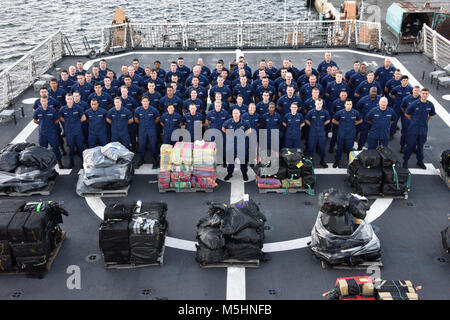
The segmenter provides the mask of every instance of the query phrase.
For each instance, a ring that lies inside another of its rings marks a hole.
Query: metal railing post
[[[423,46],[424,54],[426,55],[428,50],[427,45],[427,30],[425,22],[423,25],[422,32],[422,36]]]
[[[298,40],[299,36],[298,31],[299,33],[298,28],[298,21],[295,21],[294,24],[294,30],[293,35],[295,38],[295,40],[293,42],[293,46],[294,48],[298,48]]]
[[[128,23],[126,23],[124,29],[124,37],[123,48],[126,49],[127,47],[127,41],[128,27]]]
[[[184,23],[182,25],[182,46],[184,49],[188,49],[189,47],[187,32],[187,25],[188,24]]]
[[[378,49],[381,49],[382,43],[382,34],[381,23],[379,22],[377,23],[378,29]]]
[[[31,54],[28,59],[28,72],[29,80],[28,78],[30,85],[33,81],[36,73],[35,65],[34,56]]]
[[[241,22],[238,23],[237,42],[237,47],[239,48],[243,48],[243,23]]]
[[[437,47],[436,32],[434,29],[432,32],[432,46],[433,50],[432,55],[433,62],[437,63]]]

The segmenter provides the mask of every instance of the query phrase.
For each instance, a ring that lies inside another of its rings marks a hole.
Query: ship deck
[[[67,233],[67,237],[51,270],[43,279],[31,279],[25,276],[3,276],[0,289],[0,299],[10,299],[13,292],[22,291],[21,299],[159,299],[238,299],[261,300],[288,299],[322,299],[321,294],[331,289],[337,277],[365,275],[366,270],[345,270],[323,269],[306,245],[317,215],[317,197],[304,194],[259,194],[253,180],[243,184],[239,171],[228,183],[221,180],[213,193],[158,193],[156,172],[148,165],[134,177],[127,200],[163,201],[168,203],[169,228],[163,266],[124,270],[108,270],[104,268],[98,245],[98,230],[103,203],[116,200],[112,198],[81,198],[76,195],[75,188],[81,163],[77,158],[75,170],[61,170],[51,196],[34,196],[27,199],[64,201],[70,216],[65,218],[62,227]],[[426,170],[415,169],[415,157],[411,157],[412,189],[407,200],[374,199],[370,215],[381,243],[383,267],[380,275],[382,279],[409,279],[416,285],[423,285],[420,299],[450,299],[449,257],[443,251],[439,232],[447,226],[450,203],[449,191],[437,174],[441,152],[449,147],[449,103],[441,97],[450,93],[450,89],[436,89],[435,83],[430,89],[439,115],[431,120],[425,156]],[[268,219],[264,251],[271,253],[271,261],[261,263],[259,268],[221,268],[201,269],[195,260],[196,222],[207,212],[207,202],[213,200],[228,203],[244,192],[258,203]],[[202,56],[205,64],[212,67],[220,57],[227,63],[235,59],[236,53],[231,51],[139,51],[107,56],[108,67],[118,72],[122,63],[130,64],[133,58],[138,58],[142,65],[151,64],[159,59],[164,67],[179,56],[184,56],[186,66],[192,66],[198,57]],[[37,127],[31,124],[32,105],[21,102],[39,96],[31,87],[18,100],[25,110],[25,118],[18,118],[17,126],[12,122],[2,125],[1,146],[13,141],[27,141],[37,143]],[[283,58],[291,58],[295,66],[301,67],[307,58],[312,58],[315,66],[322,60],[324,49],[311,50],[243,50],[245,57],[251,67],[255,68],[261,58],[272,58],[275,66],[280,66]],[[394,64],[408,74],[413,85],[419,84],[430,87],[428,73],[435,67],[421,54],[401,54],[394,57]],[[342,70],[349,70],[356,59],[378,66],[383,65],[383,56],[338,48],[331,53]],[[318,170],[316,195],[325,189],[333,187],[346,191],[352,191],[346,181],[345,169],[335,170],[330,167],[326,170]],[[81,271],[81,289],[67,289],[68,266],[78,266]],[[57,63],[57,68],[66,68],[76,62],[80,57],[66,57]],[[390,144],[395,151],[399,152],[399,133]],[[333,163],[333,156],[327,153],[327,163]],[[447,262],[438,262],[437,257],[444,257]],[[88,260],[90,255],[97,255],[98,259]],[[425,80],[421,80],[423,72],[427,74]],[[218,176],[223,178],[223,169]],[[57,74],[53,68],[50,73]]]

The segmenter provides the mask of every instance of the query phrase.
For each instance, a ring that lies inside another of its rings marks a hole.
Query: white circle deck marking
[[[34,102],[39,98],[30,98],[22,100],[22,103],[25,104],[30,104],[30,105],[34,104]]]
[[[445,95],[441,97],[443,98],[441,99],[447,100],[445,101],[450,101],[450,95]]]

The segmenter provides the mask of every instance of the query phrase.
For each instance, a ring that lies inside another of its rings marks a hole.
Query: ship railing
[[[235,22],[213,23],[176,23],[164,24],[142,23],[129,23],[104,27],[102,31],[102,52],[116,52],[122,50],[138,48],[155,49],[171,48],[184,50],[191,49],[243,48],[291,48],[314,47],[366,46],[375,49],[381,49],[381,24],[354,20],[326,20],[322,21],[263,22]]]
[[[422,31],[422,41],[423,51],[424,55],[428,57],[437,65],[442,68],[446,68],[450,63],[450,41],[425,24],[424,23]]]
[[[42,75],[55,65],[55,63],[65,55],[62,32],[59,30],[50,36],[12,65],[4,70],[0,74],[0,111],[1,111],[11,105],[14,100],[30,86]]]

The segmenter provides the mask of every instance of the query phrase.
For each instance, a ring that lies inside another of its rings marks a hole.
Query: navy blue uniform
[[[139,120],[139,135],[138,139],[139,143],[139,152],[142,159],[144,159],[146,150],[147,143],[149,143],[151,148],[152,157],[156,161],[158,156],[157,143],[157,132],[155,120],[161,116],[159,112],[155,107],[149,106],[146,110],[142,105],[136,109],[134,116]]]
[[[234,109],[238,109],[239,110],[241,115],[246,112],[248,112],[248,105],[244,103],[243,102],[242,106],[240,106],[236,104],[231,105],[229,109],[229,111],[230,115],[231,115]]]
[[[353,89],[353,91],[356,90],[356,89],[360,84],[366,80],[367,80],[367,75],[363,75],[359,72],[358,72],[356,73],[355,73],[351,76],[350,81],[351,86]]]
[[[321,158],[325,158],[326,138],[325,122],[330,120],[331,118],[327,110],[322,108],[320,111],[313,109],[308,112],[306,116],[306,120],[310,121],[310,130],[308,140],[308,148],[310,156],[312,156],[318,145],[319,150],[319,154]]]
[[[391,121],[395,121],[397,117],[395,112],[392,108],[388,107],[383,111],[379,108],[374,108],[370,111],[368,113],[365,118],[365,121],[373,121],[368,135],[368,149],[375,149],[380,143],[387,148],[389,141]]]
[[[377,96],[376,96],[375,100],[371,100],[369,96],[364,96],[366,97],[361,98],[357,104],[356,109],[360,112],[362,119],[365,119],[365,117],[369,111],[377,107],[378,107],[381,97]],[[365,121],[364,121],[359,125],[359,130],[360,134],[358,142],[358,147],[361,148],[363,147],[367,140],[368,135],[371,125]]]
[[[281,92],[281,96],[282,96],[286,94],[287,85],[285,80],[284,82],[281,82],[278,87],[278,90],[277,90],[280,95]],[[296,82],[292,81],[291,84],[294,88],[294,94],[298,93],[298,86]]]
[[[82,153],[84,149],[84,137],[81,124],[81,119],[84,114],[84,110],[80,107],[74,104],[71,109],[67,106],[62,107],[58,114],[64,119],[64,124],[66,139],[67,143],[69,147],[69,156],[72,160],[75,155],[75,146],[77,147],[79,156],[82,157]]]
[[[167,113],[169,112],[165,112],[161,117],[160,122],[164,125],[163,130],[163,144],[169,144],[173,145],[175,143],[171,141],[171,136],[174,130],[178,129],[180,124],[183,123],[183,118],[179,113],[175,112],[172,114]]]
[[[205,88],[209,86],[209,78],[206,78],[204,75],[200,74],[198,78],[199,80],[199,86],[201,86]],[[194,76],[192,74],[186,79],[185,83],[185,87],[189,87],[192,86],[192,80]]]
[[[61,105],[64,105],[65,103],[65,96],[67,92],[64,90],[58,87],[56,91],[54,91],[50,88],[48,91],[48,95],[59,102],[60,102]]]
[[[283,121],[286,125],[285,136],[285,141],[284,148],[301,148],[301,130],[300,126],[304,123],[304,119],[301,113],[299,111],[294,115],[290,112],[284,115]]]
[[[119,142],[123,145],[128,148],[130,147],[130,139],[128,127],[128,120],[133,118],[133,113],[128,109],[122,106],[119,111],[114,107],[107,112],[107,119],[111,119],[111,142]]]
[[[308,83],[304,85],[303,86],[300,90],[300,95],[302,96],[303,100],[306,100],[312,97],[312,92],[313,88],[318,88],[319,90],[319,96],[321,96],[324,94],[324,90],[322,86],[320,84],[316,83],[314,87],[310,87],[312,86]]]
[[[396,68],[395,68],[392,66],[387,69],[383,66],[382,66],[375,71],[375,77],[378,78],[378,81],[382,87],[383,88],[384,88],[387,82],[393,78]]]
[[[98,101],[99,107],[105,110],[109,110],[113,104],[113,98],[108,94],[102,91],[102,92],[101,96],[98,96],[95,92],[89,96],[88,101],[88,105],[90,105],[91,100],[95,98]]]
[[[160,111],[165,112],[167,111],[167,106],[172,104],[173,106],[174,104],[175,111],[179,113],[180,114],[182,114],[183,102],[184,101],[177,96],[175,95],[174,94],[172,98],[170,98],[166,95],[160,99],[160,103],[159,107]]]
[[[402,126],[405,121],[402,119],[405,117],[403,112],[401,109],[401,105],[404,98],[412,93],[412,87],[408,85],[404,87],[400,85],[395,87],[390,91],[391,94],[395,96],[395,98],[392,105],[394,110],[397,114],[397,120],[391,125],[391,129],[390,133],[391,135],[395,134],[397,127],[398,120],[401,119],[402,124]]]
[[[73,82],[69,77],[67,81],[63,81],[61,78],[58,82],[58,87],[62,89],[67,92],[71,92],[72,86],[73,86],[75,82]]]
[[[107,144],[107,137],[106,120],[107,112],[105,109],[99,108],[95,111],[91,108],[85,111],[85,115],[88,121],[88,126],[89,130],[88,135],[88,148],[94,148],[98,143],[101,147]]]
[[[192,86],[191,86],[187,89],[186,90],[184,95],[185,99],[189,99],[191,91],[195,89],[197,92],[197,98],[201,99],[205,104],[207,100],[207,91],[205,88],[205,87],[199,85],[196,89]]]
[[[202,123],[204,122],[204,115],[197,111],[194,115],[193,115],[189,112],[184,115],[185,130],[189,131],[191,138],[191,142],[193,142],[195,138],[194,133],[195,124],[199,122]],[[203,132],[200,132],[200,136],[201,134]]]
[[[299,108],[299,111],[302,106],[303,106],[303,102],[301,98],[298,96],[294,94],[290,99],[287,95],[281,96],[277,103],[277,105],[282,108],[281,109],[280,114],[283,116],[288,113],[290,113],[290,107],[292,103],[296,102]]]
[[[48,107],[51,107],[58,111],[61,107],[61,105],[59,101],[49,96],[48,99]],[[41,105],[40,99],[36,99],[33,105],[33,110],[37,110]]]
[[[234,137],[233,141],[226,141],[227,148],[226,153],[233,154],[233,155],[233,159],[239,158],[241,164],[240,165],[241,173],[246,174],[248,170],[247,163],[248,152],[247,147],[248,149],[247,143],[244,143],[244,146],[239,145],[239,151],[237,143],[237,137]],[[226,130],[232,130],[235,132],[238,130],[242,130],[245,132],[250,128],[249,124],[241,119],[237,122],[234,121],[234,119],[230,119],[224,122],[223,127]],[[227,174],[233,174],[235,166],[233,162],[233,164],[228,164],[227,169]],[[242,154],[244,156],[244,160],[238,157]],[[232,153],[231,149],[231,145],[233,145],[233,153]],[[241,150],[243,146],[245,150]]]
[[[210,89],[210,93],[209,91],[211,101],[214,102],[215,100],[215,96],[216,92],[220,92],[222,95],[222,101],[228,104],[228,98],[232,96],[232,92],[230,88],[224,84],[222,87],[217,86],[219,85],[215,85]]]
[[[184,111],[189,112],[189,107],[191,104],[195,104],[197,108],[197,112],[204,114],[205,112],[205,107],[203,101],[200,99],[198,98],[194,101],[190,99],[184,101],[183,106],[183,110],[186,110]]]
[[[175,72],[169,71],[166,73],[165,80],[166,83],[170,83],[172,82],[172,78],[171,78],[174,73],[178,78],[178,81],[181,82],[182,82],[182,78],[183,76],[181,72],[177,69]]]
[[[321,78],[327,74],[327,68],[330,66],[337,66],[337,65],[332,59],[328,64],[325,60],[321,62],[318,67],[317,70],[319,73]]]
[[[356,127],[355,123],[362,119],[360,113],[354,109],[347,111],[343,108],[334,115],[334,119],[340,123],[337,127],[337,148],[335,156],[336,161],[341,161],[342,152],[349,153],[353,148],[354,140],[356,133]]]
[[[130,96],[136,100],[139,101],[139,96],[140,98],[143,94],[143,90],[139,87],[134,84],[131,84],[130,87],[126,88],[128,89],[128,96]]]
[[[331,105],[332,106],[328,109],[331,117],[334,118],[334,115],[338,112],[345,108],[345,100],[343,101],[342,102],[340,98],[336,98]],[[334,124],[332,124],[332,139],[331,137],[330,142],[329,146],[331,150],[336,144],[338,136],[338,126]]]
[[[377,89],[377,95],[381,95],[383,94],[383,90],[382,90],[380,85],[375,79],[372,83],[368,83],[368,82],[369,81],[365,80],[356,88],[355,93],[356,95],[356,93],[360,95],[360,98],[365,96],[368,95],[371,88],[374,87]]]
[[[423,151],[423,147],[427,139],[428,127],[428,117],[436,115],[434,104],[432,102],[428,101],[424,103],[419,98],[408,106],[405,113],[411,116],[410,124],[408,128],[407,145],[404,154],[403,159],[407,161],[409,158],[415,146],[417,146],[417,152],[416,156],[418,161],[423,161],[424,157]]]
[[[224,122],[230,118],[230,116],[226,110],[222,109],[218,112],[214,109],[213,109],[207,113],[206,118],[210,123],[209,128],[211,129],[215,129],[219,130],[222,134],[222,152],[223,160],[225,160],[226,148],[226,144],[225,133],[222,132],[222,129]],[[214,135],[212,138],[211,136],[211,141],[216,141],[216,137]]]
[[[59,119],[58,115],[58,111],[51,107],[49,107],[45,110],[40,106],[34,111],[33,119],[39,120],[39,145],[42,147],[47,148],[49,143],[52,148],[58,162],[62,157],[59,149],[60,141],[59,136],[55,122]]]
[[[165,92],[165,83],[163,79],[157,78],[154,80],[150,77],[146,78],[144,78],[144,86],[147,87],[148,87],[148,83],[151,79],[155,84],[155,91],[159,92],[162,95],[160,96],[164,96]]]
[[[268,110],[270,102],[266,104],[262,101],[260,101],[260,102],[256,104],[256,110],[261,116],[265,114]]]
[[[248,105],[249,103],[254,102],[254,95],[255,97],[254,91],[252,86],[247,83],[245,87],[243,87],[240,83],[238,84],[237,84],[233,91],[233,95],[236,96],[240,93],[243,97],[243,102]]]
[[[280,129],[282,121],[281,115],[277,112],[275,111],[273,115],[268,112],[264,114],[261,118],[261,121],[265,129],[267,129],[267,149],[271,151],[271,131],[276,130],[280,131],[279,132],[279,137],[281,140],[282,136],[282,131],[278,129]]]
[[[150,105],[156,108],[159,108],[160,104],[160,101],[162,97],[160,93],[155,90],[155,91],[153,94],[148,91],[143,94],[143,97],[147,97],[149,100]]]
[[[78,91],[80,94],[82,100],[86,102],[88,102],[88,97],[89,99],[90,94],[94,92],[94,89],[92,85],[88,83],[85,83],[84,85],[80,85],[77,81],[72,87],[71,93],[72,92]]]
[[[274,100],[274,96],[276,99],[277,93],[275,87],[270,85],[266,88],[261,85],[256,87],[255,96],[256,97],[261,101],[263,100],[263,93],[267,91],[268,93],[269,91],[269,100],[272,101]]]
[[[177,66],[177,69],[180,74],[181,74],[181,78],[179,78],[181,83],[185,83],[185,81],[191,72],[191,71],[187,66],[183,65],[182,67]]]
[[[402,123],[401,136],[400,143],[401,147],[407,146],[406,145],[408,133],[408,128],[410,124],[410,120],[404,115],[404,113],[409,106],[411,104],[417,100],[420,99],[420,94],[418,97],[414,98],[414,97],[411,93],[411,95],[404,97],[401,105],[402,117]]]
[[[343,91],[349,92],[349,88],[348,84],[344,81],[343,81],[339,84],[335,81],[331,82],[329,82],[326,88],[326,93],[330,96],[326,99],[328,100],[328,105],[331,106],[334,101],[339,98],[340,93]],[[328,109],[330,113],[330,115],[334,115],[330,112],[332,110]]]

